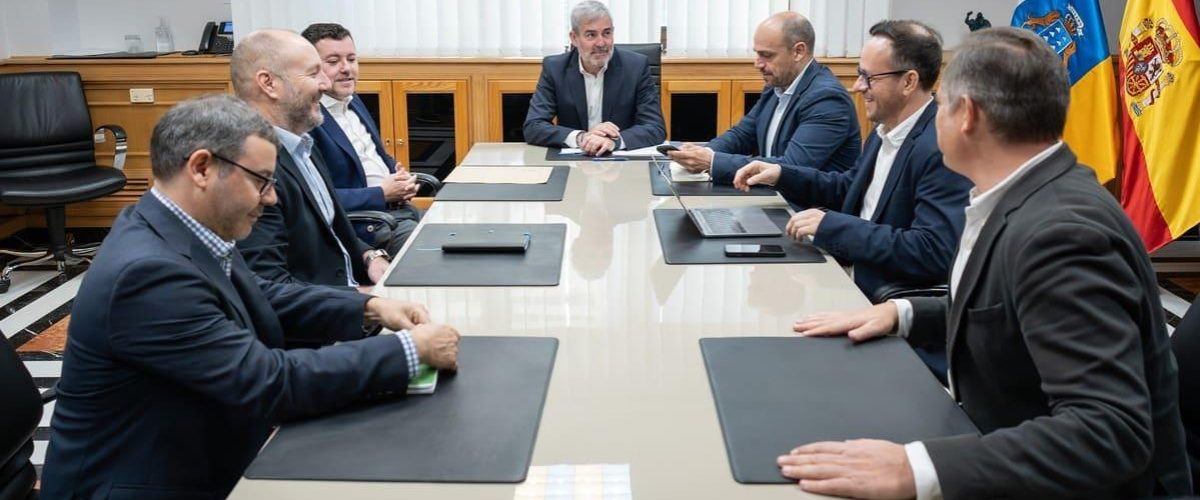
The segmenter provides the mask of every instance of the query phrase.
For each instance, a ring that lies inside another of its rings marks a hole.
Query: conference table
[[[803,498],[806,494],[793,485],[742,485],[733,480],[698,340],[705,337],[790,336],[793,322],[807,313],[858,308],[870,304],[831,256],[824,263],[782,264],[672,265],[665,264],[651,213],[654,208],[680,208],[675,198],[651,196],[648,161],[546,162],[544,148],[512,143],[480,143],[473,147],[461,165],[569,165],[571,169],[562,202],[435,202],[420,223],[566,223],[562,274],[557,287],[376,287],[375,294],[426,304],[434,320],[453,325],[464,335],[556,337],[560,342],[530,465],[581,464],[628,464],[634,499],[707,498],[772,499]],[[282,499],[374,498],[513,499],[516,484],[490,484],[249,480],[243,477],[229,498]],[[689,207],[747,206],[788,207],[779,196],[714,196],[687,198]],[[802,443],[780,443],[783,450]]]

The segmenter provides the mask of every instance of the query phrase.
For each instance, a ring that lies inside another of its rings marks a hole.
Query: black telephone
[[[233,24],[230,20],[221,22],[208,22],[205,27],[196,53],[203,54],[231,54],[233,49]]]

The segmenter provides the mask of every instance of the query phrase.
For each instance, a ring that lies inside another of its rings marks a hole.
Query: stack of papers
[[[708,171],[699,173],[692,173],[677,162],[672,161],[670,164],[670,168],[671,178],[673,182],[707,182],[711,181],[711,176]]]
[[[407,390],[407,395],[426,395],[434,393],[437,385],[438,377],[438,371],[423,363],[419,365],[416,377],[411,380]]]

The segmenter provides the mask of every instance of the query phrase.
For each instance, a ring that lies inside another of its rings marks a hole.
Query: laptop
[[[762,208],[756,207],[724,208],[688,208],[675,188],[669,171],[664,168],[664,163],[656,159],[651,159],[659,173],[663,175],[671,192],[704,238],[763,237],[780,236],[783,232],[770,218]]]

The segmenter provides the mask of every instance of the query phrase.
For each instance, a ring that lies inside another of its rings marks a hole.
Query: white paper
[[[518,485],[514,492],[514,500],[632,500],[632,496],[629,464],[562,464],[547,466],[530,466],[525,482]]]
[[[699,173],[691,173],[683,166],[676,162],[672,161],[670,164],[670,169],[672,181],[677,182],[709,182],[711,179],[710,173],[707,171]]]

